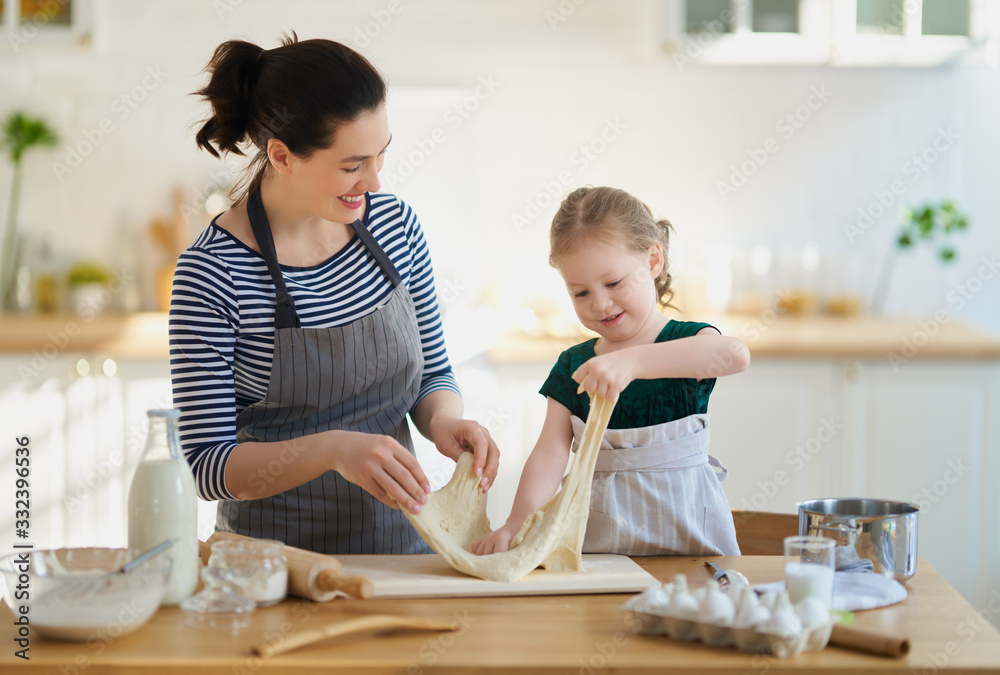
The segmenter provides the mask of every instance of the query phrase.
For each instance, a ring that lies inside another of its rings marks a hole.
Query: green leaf
[[[956,253],[954,249],[950,247],[945,247],[940,250],[939,254],[943,262],[950,262],[954,260],[956,256]]]
[[[913,242],[910,236],[904,233],[898,238],[897,243],[900,248],[907,248],[912,246]]]
[[[8,116],[4,121],[0,130],[0,145],[7,150],[12,161],[15,165],[19,164],[25,153],[32,147],[51,146],[58,143],[58,137],[45,120],[39,117],[33,117],[22,111],[16,111]]]

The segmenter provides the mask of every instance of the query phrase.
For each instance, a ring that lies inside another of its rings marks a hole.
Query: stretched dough
[[[455,569],[480,578],[508,582],[520,579],[539,566],[552,570],[582,570],[581,551],[589,513],[591,485],[598,452],[615,403],[600,397],[592,397],[590,412],[575,460],[559,492],[546,504],[529,516],[512,541],[510,550],[480,557],[470,551],[472,544],[492,532],[486,513],[486,496],[479,487],[479,480],[472,472],[472,453],[465,453],[459,458],[454,475],[447,485],[431,494],[418,515],[402,510],[430,547]]]

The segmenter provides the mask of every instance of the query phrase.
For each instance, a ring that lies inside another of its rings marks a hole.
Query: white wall
[[[1000,142],[994,123],[1000,116],[1000,73],[976,67],[886,68],[678,66],[658,47],[656,1],[585,2],[557,25],[550,22],[558,1],[469,2],[454,0],[291,1],[95,0],[91,45],[59,48],[32,43],[16,51],[0,49],[0,112],[22,107],[48,116],[64,136],[61,148],[28,157],[22,221],[33,232],[51,232],[63,260],[87,256],[117,263],[124,229],[144,233],[151,218],[169,214],[171,188],[180,185],[195,194],[215,185],[221,164],[194,147],[193,128],[206,110],[191,93],[205,81],[201,70],[219,41],[239,36],[273,47],[282,31],[295,28],[301,38],[327,36],[359,47],[384,71],[392,87],[394,141],[383,180],[418,209],[434,248],[440,275],[461,291],[449,311],[470,309],[493,284],[521,299],[544,288],[558,289],[558,280],[545,264],[548,223],[556,206],[545,186],[561,195],[580,184],[612,184],[632,191],[673,222],[688,260],[705,242],[724,241],[740,249],[763,243],[780,250],[816,241],[827,254],[862,256],[868,268],[877,265],[896,233],[896,207],[953,195],[972,215],[972,229],[960,243],[958,264],[946,271],[925,253],[908,256],[898,265],[887,307],[892,312],[932,313],[940,309],[1000,333],[1000,283],[987,279],[960,306],[946,294],[987,268],[982,260],[1000,251],[1000,193],[995,189]],[[870,228],[849,242],[844,229],[896,179],[907,190]],[[771,137],[778,147],[738,191],[723,199],[717,186]],[[807,102],[814,88],[830,94],[799,129],[775,128],[778,120]],[[58,176],[53,162],[67,162],[70,147],[95,140],[102,121],[113,128],[71,172]],[[925,172],[906,163],[932,145],[943,128],[958,137]],[[392,180],[407,156],[424,161],[407,180]],[[416,146],[438,128],[447,138],[428,153]],[[610,140],[592,162],[577,152],[581,145],[602,146],[601,133]],[[1,166],[0,186],[9,183],[9,166]],[[459,117],[452,106],[464,100],[469,110]],[[693,266],[679,269],[681,280],[696,273]],[[514,216],[535,215],[516,227]]]

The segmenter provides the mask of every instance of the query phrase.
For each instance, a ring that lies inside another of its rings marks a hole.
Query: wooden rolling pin
[[[829,644],[847,649],[894,658],[901,658],[908,654],[910,649],[910,643],[908,638],[882,634],[836,624],[833,628],[830,639]]]
[[[251,654],[266,658],[324,639],[354,633],[371,630],[401,629],[439,631],[456,631],[460,626],[454,622],[445,622],[413,617],[385,615],[372,615],[347,620],[317,628],[302,631],[282,636],[276,641],[263,642],[252,647]]]
[[[358,576],[346,576],[342,574],[342,566],[334,557],[286,545],[284,550],[289,574],[288,593],[318,602],[326,602],[336,597],[338,592],[360,599],[370,598],[373,593],[373,585],[369,578]],[[199,548],[203,563],[207,562],[211,552],[210,545],[218,541],[233,540],[252,540],[253,538],[226,532],[216,532]]]

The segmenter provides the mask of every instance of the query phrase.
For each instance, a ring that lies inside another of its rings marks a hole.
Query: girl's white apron
[[[641,428],[608,430],[603,439],[594,474],[589,516],[583,548],[583,552],[634,555],[740,555],[730,505],[720,484],[728,475],[727,469],[715,458],[708,454],[709,434],[709,414],[695,414],[672,422]],[[577,450],[586,423],[575,415],[572,420],[574,434],[573,451]]]

